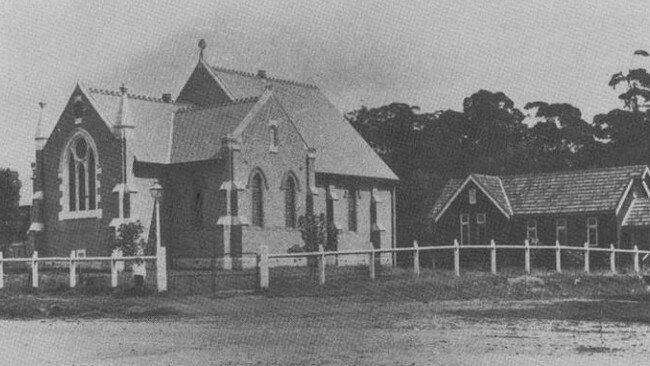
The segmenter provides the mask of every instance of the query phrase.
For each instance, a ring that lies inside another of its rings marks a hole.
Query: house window
[[[527,226],[526,237],[530,244],[538,244],[537,226],[537,222],[536,219],[530,219],[528,220],[527,221]]]
[[[287,228],[296,228],[296,184],[293,177],[287,177],[285,184],[285,223]]]
[[[96,153],[94,148],[90,141],[90,137],[82,133],[78,133],[73,138],[64,153],[66,161],[63,167],[67,174],[64,174],[65,179],[64,186],[64,194],[67,198],[66,206],[63,211],[74,212],[97,210],[96,193],[96,174],[97,170]]]
[[[591,217],[587,218],[587,243],[592,246],[597,246],[598,244],[598,221],[596,217]]]
[[[556,241],[560,243],[560,245],[567,245],[567,221],[565,218],[561,218],[556,220]]]
[[[469,203],[472,204],[476,204],[476,189],[469,189]]]
[[[486,214],[484,213],[478,213],[476,216],[476,233],[475,240],[476,240],[475,244],[479,245],[483,245],[487,244],[486,229]]]
[[[348,208],[347,206],[348,216],[348,230],[355,232],[357,231],[357,192],[355,188],[350,188],[347,193],[347,200]]]
[[[251,187],[251,197],[252,208],[251,213],[252,219],[251,221],[253,226],[262,227],[264,226],[264,213],[263,200],[264,196],[263,187],[263,179],[260,173],[256,173],[252,178]]]
[[[463,245],[468,245],[470,241],[470,228],[469,215],[467,214],[461,214],[460,217],[460,227],[461,225],[460,235],[461,239],[460,244]]]

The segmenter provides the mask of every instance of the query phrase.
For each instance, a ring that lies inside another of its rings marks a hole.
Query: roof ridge
[[[175,113],[182,113],[194,111],[203,110],[214,109],[222,107],[248,103],[255,102],[259,101],[259,97],[255,96],[254,97],[250,97],[237,99],[233,101],[230,101],[222,103],[206,105],[202,106],[192,105],[184,107],[179,108]]]
[[[260,78],[257,74],[249,72],[227,68],[219,66],[215,66],[210,64],[206,64],[215,71],[218,71],[253,78],[267,80],[274,82],[292,85],[318,89],[316,85],[304,82],[297,81],[288,79],[284,79],[272,77],[268,77]]]
[[[608,167],[596,168],[583,169],[575,170],[566,170],[551,172],[539,172],[535,173],[515,174],[499,175],[495,177],[504,178],[532,177],[554,175],[584,174],[591,173],[611,171],[619,170],[624,169],[645,169],[648,165],[639,164],[634,165],[628,165]]]
[[[177,104],[174,100],[165,101],[164,99],[157,97],[150,96],[139,94],[127,93],[127,97],[130,99],[146,101],[162,103],[167,104]],[[100,94],[119,97],[122,95],[121,92],[113,90],[89,87],[88,89],[90,93]]]

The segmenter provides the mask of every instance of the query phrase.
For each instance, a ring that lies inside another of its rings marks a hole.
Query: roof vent
[[[267,77],[266,70],[258,70],[257,75],[257,76],[261,78],[265,78]]]
[[[172,98],[171,99],[171,94],[169,93],[163,93],[162,96],[162,101],[168,103],[170,103]]]

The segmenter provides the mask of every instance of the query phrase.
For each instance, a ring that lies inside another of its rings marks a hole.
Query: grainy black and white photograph
[[[332,0],[188,0],[184,1],[0,0],[0,365],[588,365],[648,364],[650,345],[650,7],[645,1],[473,0]]]

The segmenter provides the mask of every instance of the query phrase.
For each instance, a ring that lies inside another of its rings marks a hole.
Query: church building
[[[328,250],[386,248],[395,247],[395,189],[398,178],[315,85],[269,77],[264,71],[250,73],[211,66],[204,58],[205,42],[201,40],[199,61],[178,95],[143,96],[130,93],[126,86],[113,90],[77,84],[50,135],[45,137],[41,120],[37,128],[32,221],[30,233],[39,256],[68,256],[73,249],[94,257],[109,255],[116,228],[123,223],[140,221],[145,227],[144,237],[153,245],[156,240],[156,211],[150,188],[157,183],[163,188],[160,208],[161,244],[166,247],[172,268],[216,266],[225,269],[253,266],[261,245],[267,245],[270,253],[285,253],[292,247],[304,245],[298,225],[299,217],[307,213],[322,214],[336,227],[336,239],[330,234]],[[338,258],[338,265],[355,264],[364,258]],[[390,264],[392,258],[385,256],[383,264]]]

